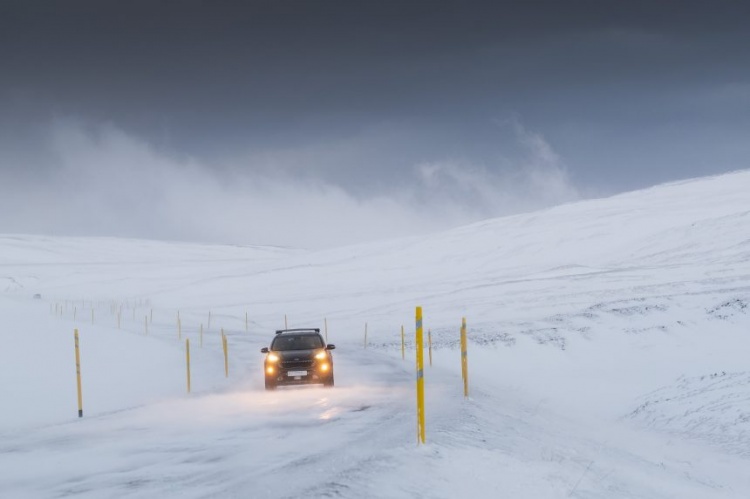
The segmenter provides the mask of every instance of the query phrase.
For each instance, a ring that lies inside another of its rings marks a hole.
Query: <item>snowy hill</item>
[[[750,479],[746,474],[750,425],[747,355],[750,337],[750,172],[743,172],[664,185],[608,198],[565,205],[539,212],[491,220],[433,235],[313,252],[277,248],[208,246],[113,239],[0,236],[0,318],[4,322],[0,393],[16,410],[0,416],[0,466],[9,472],[0,479],[0,495],[12,497],[300,497],[452,497],[469,492],[478,497],[749,497]],[[290,326],[329,326],[330,341],[337,344],[337,389],[262,391],[260,349],[287,317]],[[434,364],[427,374],[427,446],[415,447],[413,404],[413,306],[424,306],[426,326],[432,330]],[[469,319],[471,399],[461,397],[457,339],[461,316]],[[81,329],[86,417],[77,421],[72,336],[73,327]],[[184,393],[184,338],[193,346],[193,394]],[[222,327],[229,337],[231,373],[225,379],[218,335]],[[400,325],[408,331],[408,360],[401,360]]]

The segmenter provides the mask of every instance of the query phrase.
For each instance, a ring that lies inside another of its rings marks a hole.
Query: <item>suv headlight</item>
[[[267,360],[270,362],[277,362],[281,359],[280,358],[277,354],[273,353],[269,353],[267,357]]]
[[[326,352],[325,351],[321,351],[315,354],[315,359],[319,360],[323,360],[327,358]]]

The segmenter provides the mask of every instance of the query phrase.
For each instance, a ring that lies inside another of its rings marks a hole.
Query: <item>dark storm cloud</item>
[[[679,83],[679,78],[710,80],[709,71],[734,72],[725,65],[741,62],[748,39],[744,29],[746,18],[740,3],[670,2],[332,2],[271,1],[261,2],[73,2],[6,2],[0,18],[4,67],[3,90],[16,96],[21,106],[36,100],[44,112],[78,113],[143,127],[153,133],[205,136],[213,142],[215,128],[236,139],[251,131],[262,139],[286,142],[288,134],[308,137],[312,129],[338,135],[355,124],[364,129],[376,120],[449,121],[453,116],[486,119],[488,114],[531,106],[535,100],[554,101],[555,94],[581,99],[573,92],[615,82]],[[276,134],[286,128],[282,139]]]
[[[21,165],[31,171],[75,162],[59,138],[89,134],[89,140],[77,139],[77,151],[118,151],[127,140],[101,140],[103,125],[164,156],[153,165],[199,163],[227,179],[240,172],[330,186],[353,198],[375,199],[402,190],[418,200],[430,195],[418,189],[454,183],[466,186],[467,217],[490,216],[534,207],[518,200],[533,197],[542,205],[593,192],[614,192],[672,179],[749,167],[750,85],[748,11],[743,2],[450,2],[428,1],[380,2],[268,0],[264,2],[180,1],[78,2],[0,1],[0,167],[6,180]],[[492,185],[502,200],[477,186]],[[542,184],[558,194],[537,192]]]

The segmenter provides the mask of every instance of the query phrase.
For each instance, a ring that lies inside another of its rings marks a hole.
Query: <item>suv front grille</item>
[[[301,360],[299,361],[285,361],[281,362],[281,367],[285,369],[306,369],[311,368],[313,364],[313,360]]]

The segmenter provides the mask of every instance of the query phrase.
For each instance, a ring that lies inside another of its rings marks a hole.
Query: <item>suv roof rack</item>
[[[289,332],[311,332],[320,333],[320,328],[296,328],[294,329],[288,329],[276,330],[276,335]]]

